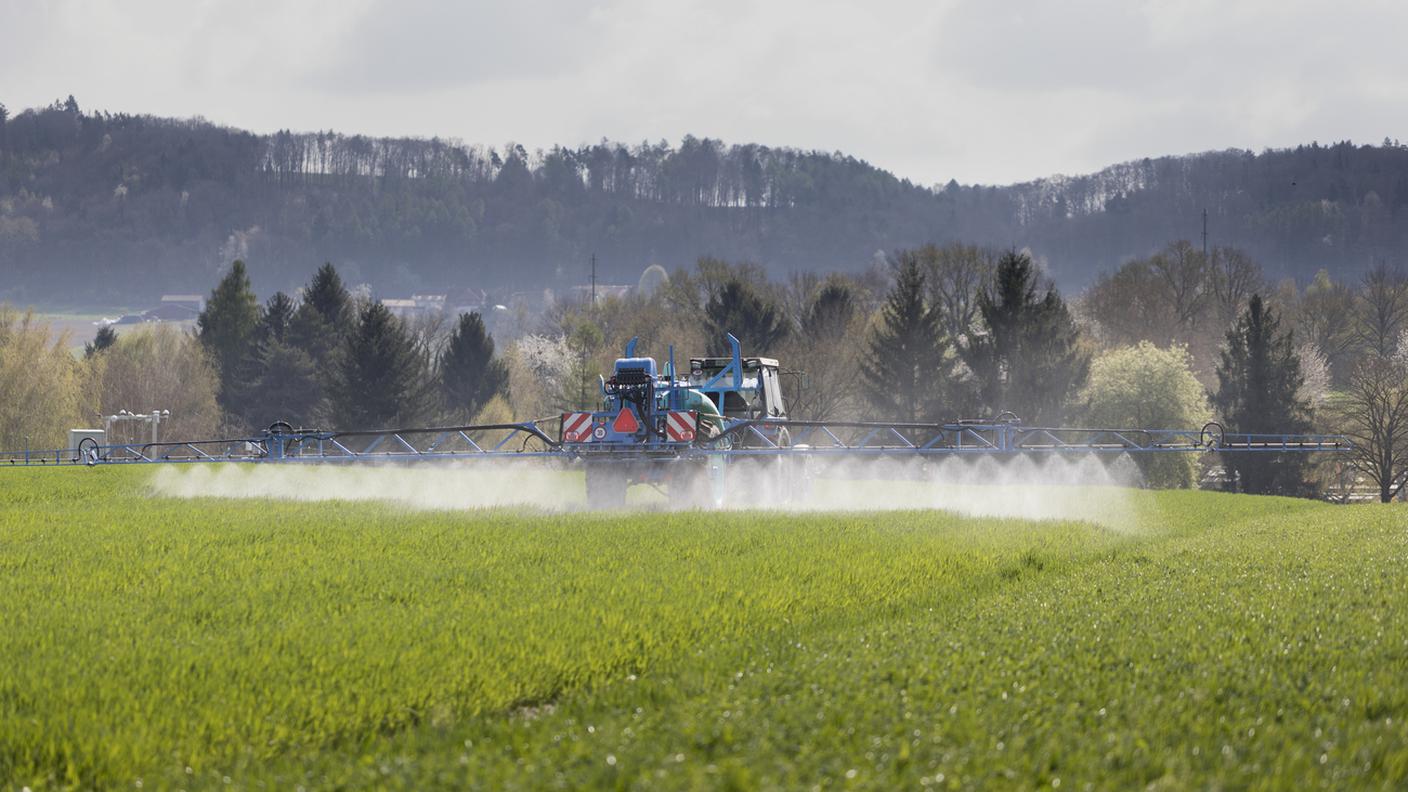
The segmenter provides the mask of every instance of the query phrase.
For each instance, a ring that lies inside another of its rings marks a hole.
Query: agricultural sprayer
[[[1333,435],[1227,433],[1215,422],[1196,429],[1120,429],[1025,426],[1010,412],[991,419],[937,423],[917,423],[791,420],[786,414],[778,360],[742,356],[739,341],[729,334],[729,356],[689,358],[687,371],[677,370],[672,347],[662,369],[654,357],[636,356],[634,338],[600,384],[601,410],[566,412],[559,417],[520,423],[350,431],[307,430],[278,421],[255,437],[105,445],[88,436],[71,449],[0,453],[0,466],[51,466],[180,463],[360,464],[462,460],[542,459],[583,466],[589,504],[601,508],[620,506],[631,484],[654,484],[683,506],[722,504],[732,482],[743,481],[781,501],[805,496],[817,464],[829,459],[917,459],[963,456],[1147,454],[1219,452],[1281,453],[1340,452],[1353,448],[1345,437]]]

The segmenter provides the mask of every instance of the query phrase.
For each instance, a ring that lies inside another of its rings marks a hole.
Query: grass
[[[407,511],[380,504],[149,498],[146,469],[4,470],[0,507],[0,778],[15,787],[428,788],[736,787],[1401,788],[1408,780],[1408,521],[1403,509],[1181,492],[1133,494],[1142,530],[1116,531],[1088,523],[959,518],[939,512],[797,515],[755,513],[602,515]]]

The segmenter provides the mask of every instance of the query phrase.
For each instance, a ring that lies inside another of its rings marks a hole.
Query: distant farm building
[[[590,285],[581,285],[572,287],[569,291],[567,297],[570,302],[591,303],[593,291],[598,302],[611,297],[622,299],[629,295],[634,288],[629,285],[605,284],[597,284],[594,288]]]
[[[477,312],[482,314],[486,312],[486,308],[488,304],[488,295],[483,289],[465,288],[450,293],[446,298],[446,305],[452,315],[457,316],[463,314]]]
[[[168,306],[181,307],[189,310],[194,314],[198,314],[204,310],[205,304],[204,296],[197,294],[167,294],[161,296],[160,303],[163,308]]]
[[[446,307],[448,297],[444,294],[417,294],[408,299],[402,298],[384,298],[378,301],[393,314],[404,319],[435,315],[443,312]]]
[[[381,305],[386,308],[393,314],[401,318],[409,318],[418,314],[418,312],[415,300],[411,299],[393,298],[384,298],[380,300]]]
[[[161,296],[159,305],[143,312],[124,315],[116,320],[106,320],[105,324],[126,325],[159,322],[194,322],[205,308],[205,299],[200,295],[168,294]]]

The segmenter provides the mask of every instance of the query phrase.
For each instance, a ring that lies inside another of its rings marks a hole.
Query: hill
[[[1127,162],[1083,177],[1055,177],[1011,186],[920,186],[847,155],[686,137],[679,143],[607,143],[529,152],[514,144],[495,148],[438,139],[384,139],[328,132],[261,135],[191,119],[83,112],[74,100],[12,115],[0,109],[0,300],[45,304],[105,304],[149,300],[159,292],[206,291],[229,259],[244,256],[261,291],[296,287],[315,263],[331,259],[353,280],[389,293],[462,288],[529,289],[582,283],[590,254],[598,254],[603,280],[631,284],[651,262],[673,268],[705,255],[762,262],[776,276],[799,270],[860,270],[870,265],[878,252],[927,242],[956,240],[1033,249],[1064,288],[1083,287],[1095,274],[1178,238],[1196,238],[1206,208],[1214,243],[1240,245],[1262,261],[1271,275],[1305,278],[1323,266],[1349,277],[1408,243],[1408,148],[1396,144],[1311,146],[1255,153],[1237,150]]]

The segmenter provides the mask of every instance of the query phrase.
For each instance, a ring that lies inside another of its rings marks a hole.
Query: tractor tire
[[[624,508],[628,483],[626,466],[621,464],[598,462],[585,464],[585,472],[588,507],[592,510],[614,510]]]

